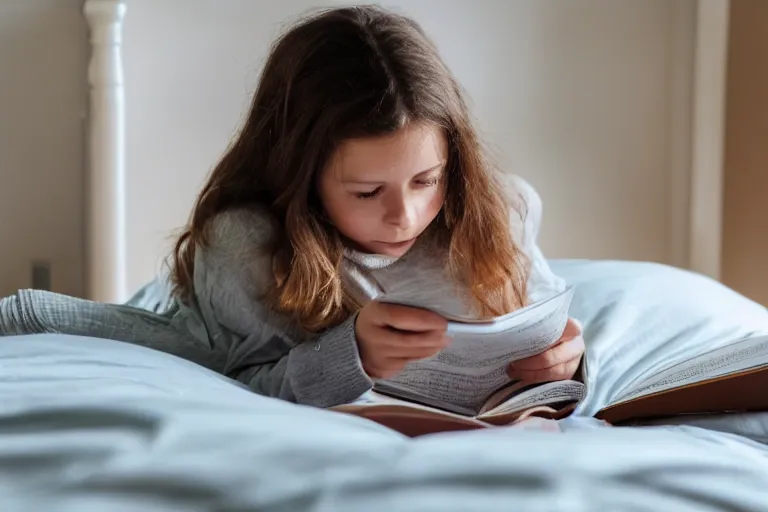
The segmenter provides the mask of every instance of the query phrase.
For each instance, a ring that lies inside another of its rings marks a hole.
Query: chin
[[[404,242],[392,244],[381,242],[377,242],[373,248],[375,253],[392,257],[400,257],[406,254],[416,242],[416,237],[414,239]]]
[[[408,251],[408,249],[397,250],[385,249],[380,249],[382,250],[373,251],[373,253],[382,256],[392,257],[395,258],[399,258],[405,255]]]

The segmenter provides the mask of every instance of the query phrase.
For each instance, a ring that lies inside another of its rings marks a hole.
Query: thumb
[[[564,330],[561,336],[561,340],[567,341],[575,338],[582,335],[583,329],[581,322],[574,318],[569,318]]]

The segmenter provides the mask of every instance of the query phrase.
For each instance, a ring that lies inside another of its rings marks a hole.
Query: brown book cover
[[[743,371],[640,397],[632,400],[607,407],[598,412],[595,416],[612,424],[624,424],[639,420],[688,414],[701,414],[727,412],[768,411],[768,367],[763,366],[758,368]]]

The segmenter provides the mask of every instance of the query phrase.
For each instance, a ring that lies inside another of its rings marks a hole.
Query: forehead
[[[416,124],[408,125],[392,134],[368,138],[347,140],[338,147],[331,158],[329,164],[338,178],[346,180],[351,178],[372,180],[412,176],[439,165],[445,161],[447,153],[446,139],[443,130],[430,125]]]

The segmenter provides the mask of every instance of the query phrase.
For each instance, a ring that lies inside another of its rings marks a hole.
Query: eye
[[[439,175],[434,175],[429,177],[428,177],[417,180],[417,184],[428,187],[437,185],[440,181],[441,176]]]
[[[372,191],[368,192],[358,192],[354,194],[357,198],[362,199],[370,199],[374,197],[379,194],[380,188],[380,187]]]

